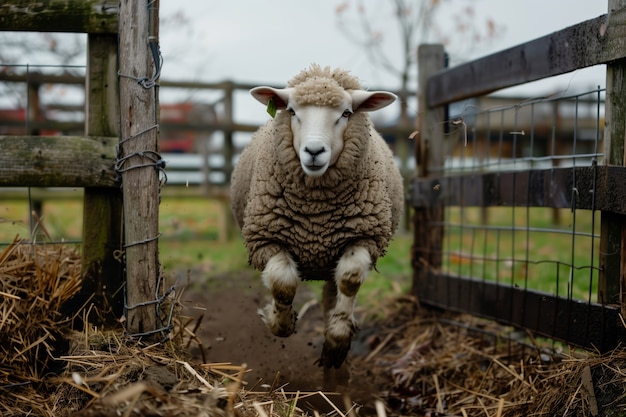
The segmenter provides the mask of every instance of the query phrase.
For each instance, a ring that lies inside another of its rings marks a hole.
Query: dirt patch
[[[182,313],[202,322],[195,333],[202,342],[202,346],[196,345],[190,348],[194,360],[221,363],[246,364],[249,370],[246,376],[247,388],[264,389],[281,386],[287,391],[294,392],[298,391],[313,392],[323,390],[323,370],[317,364],[322,351],[324,324],[321,306],[315,294],[306,283],[299,286],[293,305],[299,313],[296,332],[288,338],[276,337],[270,332],[257,314],[257,310],[269,301],[269,293],[262,283],[259,273],[253,271],[219,274],[200,284],[194,283],[181,299],[185,307]],[[364,400],[373,396],[379,389],[375,384],[359,383],[357,391],[349,380],[350,356],[345,365],[337,372],[338,390],[342,395],[329,393],[327,394],[343,406],[343,395],[348,393],[352,399]],[[353,343],[352,352],[365,350],[363,339],[371,331],[367,330],[357,336]]]
[[[266,304],[266,290],[263,286],[259,276],[253,272],[242,272],[235,274],[225,274],[213,277],[210,282],[188,292],[183,297],[182,301],[186,308],[183,313],[202,320],[196,334],[202,342],[205,353],[204,359],[210,362],[231,362],[235,364],[246,363],[250,370],[246,379],[251,385],[272,384],[278,371],[281,385],[289,383],[289,389],[312,390],[321,389],[322,378],[317,378],[320,371],[316,364],[323,340],[321,332],[322,320],[320,310],[316,304],[311,307],[298,319],[298,331],[289,338],[280,338],[273,335],[266,327],[257,314],[257,310]],[[313,295],[302,286],[294,303],[298,310],[307,302],[313,299]],[[203,360],[200,346],[193,346],[191,351],[194,359]]]
[[[390,415],[559,415],[608,416],[624,410],[626,394],[622,370],[626,364],[626,353],[622,351],[600,357],[581,352],[559,352],[549,345],[540,347],[516,330],[470,316],[420,309],[415,300],[407,296],[388,301],[380,312],[388,318],[381,321],[360,317],[361,327],[354,340],[347,360],[342,369],[336,395],[327,394],[344,413],[353,405],[358,415],[376,415],[375,400],[382,399]],[[204,346],[204,359],[197,345],[191,350],[196,361],[246,363],[251,370],[246,377],[247,389],[283,386],[287,392],[322,390],[322,370],[316,364],[323,342],[323,323],[321,309],[307,285],[300,285],[295,303],[298,309],[305,309],[298,322],[297,333],[288,338],[277,338],[270,333],[255,312],[268,301],[268,291],[263,287],[259,274],[251,271],[217,276],[186,294],[183,301],[187,306],[186,313],[203,319],[197,333]],[[299,404],[306,410],[332,411],[327,401],[312,398]],[[344,396],[350,399],[345,407]]]

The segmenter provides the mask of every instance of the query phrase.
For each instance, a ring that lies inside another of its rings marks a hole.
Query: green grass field
[[[590,211],[579,210],[575,212],[565,209],[556,211],[548,208],[509,208],[496,207],[488,209],[486,214],[475,208],[447,208],[446,219],[449,224],[444,242],[445,261],[444,270],[451,273],[539,290],[565,297],[570,293],[574,298],[588,299],[590,290],[595,294],[598,278],[599,233],[599,213],[595,219]]]
[[[195,269],[208,276],[229,271],[234,272],[249,269],[245,248],[241,239],[237,237],[229,240],[219,240],[223,227],[224,216],[230,215],[230,211],[215,200],[185,197],[180,199],[164,197],[160,205],[159,227],[162,235],[159,241],[159,256],[166,275],[169,271]],[[372,272],[362,290],[363,297],[407,291],[410,287],[411,268],[410,259],[411,236],[407,233],[397,235],[393,241],[386,256],[378,261],[377,270]],[[42,210],[42,222],[51,238],[56,241],[80,241],[82,230],[82,200],[78,199],[52,200],[45,203]],[[0,200],[0,243],[9,243],[17,234],[21,237],[28,237],[30,233],[29,216],[29,207],[27,201],[8,200]]]
[[[595,294],[597,282],[597,261],[591,269],[591,252],[597,258],[599,238],[574,233],[590,233],[593,220],[590,212],[561,210],[559,225],[554,224],[555,213],[550,209],[502,208],[489,208],[486,219],[477,208],[449,208],[446,212],[447,225],[443,249],[443,272],[535,289],[566,296],[570,290],[576,298],[587,299],[590,291]],[[207,276],[228,271],[238,271],[248,269],[246,250],[239,238],[223,240],[225,216],[230,216],[229,209],[216,200],[194,197],[176,198],[164,196],[160,206],[160,230],[163,234],[159,242],[160,260],[167,275],[168,271],[193,269],[202,271]],[[362,290],[363,297],[406,292],[411,284],[410,250],[412,238],[409,232],[400,232],[393,240],[386,256],[378,261],[377,270],[372,272]],[[80,241],[82,230],[82,199],[76,198],[67,200],[50,200],[43,205],[42,222],[51,238],[57,241]],[[29,237],[29,207],[26,200],[0,200],[0,242],[9,242],[17,235]],[[595,233],[600,233],[597,218]],[[532,230],[525,231],[528,224]]]

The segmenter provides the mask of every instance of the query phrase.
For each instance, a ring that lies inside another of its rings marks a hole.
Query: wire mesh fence
[[[431,272],[417,281],[417,295],[426,303],[457,311],[466,311],[532,330],[544,335],[589,348],[608,348],[617,344],[623,331],[616,309],[607,305],[615,302],[615,295],[605,293],[606,286],[601,284],[603,278],[601,221],[603,208],[607,208],[607,176],[603,151],[605,100],[605,89],[598,88],[577,94],[564,94],[529,100],[501,97],[481,97],[450,107],[450,114],[444,124],[440,163],[429,167],[430,178],[416,181],[412,195],[415,208],[425,207],[437,214],[428,219],[425,229],[441,243],[430,245]]]
[[[84,135],[84,109],[85,95],[84,84],[76,85],[75,78],[85,78],[85,65],[3,64],[5,79],[0,85],[0,135],[17,136],[47,136]],[[27,187],[16,184],[13,186],[0,188],[0,247],[9,245],[16,236],[35,242],[43,242],[65,244],[80,244],[82,229],[82,189],[74,188],[65,188]]]
[[[477,207],[462,198],[459,207],[446,207],[444,218],[444,243],[442,248],[443,272],[548,292],[560,297],[597,301],[599,233],[599,214],[597,210],[576,208],[576,193],[594,193],[596,190],[578,190],[575,186],[570,189],[569,208],[542,207],[540,201],[535,205],[536,183],[512,174],[509,184],[502,188],[524,192],[507,196],[511,200],[500,202],[511,207],[501,207],[498,201],[485,201],[485,206]],[[493,99],[464,107],[458,116],[452,116],[446,139],[450,149],[445,156],[445,165],[439,168],[447,176],[474,173],[489,173],[543,170],[549,173],[554,169],[571,168],[575,179],[575,167],[593,167],[602,163],[602,127],[604,111],[604,90],[598,89],[579,94],[526,101],[491,107]]]

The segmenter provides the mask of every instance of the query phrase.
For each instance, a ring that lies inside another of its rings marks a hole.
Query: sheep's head
[[[347,90],[339,87],[334,80],[315,77],[294,87],[279,89],[268,87],[257,87],[251,90],[251,94],[259,101],[266,105],[271,102],[276,109],[289,112],[291,116],[291,130],[293,134],[293,146],[299,158],[303,171],[310,176],[322,176],[337,160],[343,149],[344,143],[344,134],[352,113],[375,111],[390,104],[397,98],[394,94],[382,91]]]

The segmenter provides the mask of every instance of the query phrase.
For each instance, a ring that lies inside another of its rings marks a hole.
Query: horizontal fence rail
[[[419,179],[414,181],[409,198],[417,206],[423,207],[450,206],[479,207],[505,206],[532,207],[596,210],[626,215],[626,170],[621,167],[596,166],[589,167],[558,168],[477,174],[470,174],[430,179]]]
[[[4,2],[0,7],[0,27],[5,31],[37,31],[100,34],[112,34],[117,35],[118,25],[119,1],[113,0],[60,0],[36,2],[29,0],[13,0]]]
[[[456,67],[443,70],[431,76],[427,85],[427,101],[429,106],[434,107],[490,93],[502,89],[570,72],[578,69],[611,62],[626,57],[626,9],[618,9],[609,14],[603,15],[540,38]]]
[[[234,135],[240,133],[252,134],[261,124],[237,122],[234,117],[234,97],[236,93],[246,92],[257,85],[227,81],[209,83],[160,80],[160,90],[185,90],[211,92],[217,96],[209,107],[222,106],[217,115],[200,120],[187,117],[179,119],[168,116],[169,111],[190,113],[204,111],[203,103],[192,103],[183,109],[172,107],[179,104],[161,104],[160,137],[168,185],[199,185],[207,187],[228,185],[233,166],[244,145],[235,145]],[[29,114],[27,119],[17,117],[0,109],[0,136],[4,130],[26,135],[30,132],[59,132],[65,136],[29,136],[28,146],[33,149],[49,149],[51,141],[59,145],[65,160],[75,159],[84,161],[83,165],[88,169],[94,156],[84,156],[86,152],[94,151],[103,158],[96,166],[107,164],[112,173],[116,140],[107,140],[107,151],[101,149],[104,145],[83,140],[73,145],[69,136],[77,138],[84,130],[85,107],[51,103],[38,106],[35,115]],[[43,85],[68,85],[84,88],[86,80],[83,75],[44,73],[38,70],[25,72],[16,66],[16,72],[0,72],[0,83],[23,84],[36,97]],[[19,163],[11,164],[16,149],[10,154],[0,156],[0,161],[4,158],[6,162],[4,173],[0,175],[0,186],[20,185],[21,168],[33,165],[32,155],[21,154]],[[47,165],[54,175],[45,181],[50,186],[57,187],[74,186],[78,180],[68,181],[73,172],[63,173],[63,169],[72,170],[78,169],[63,164]],[[390,124],[376,127],[386,138],[392,138],[396,142],[406,141],[411,128]],[[168,150],[168,143],[181,134],[191,137],[181,150]],[[0,146],[11,149],[19,145],[9,143],[18,137],[17,133],[0,138]],[[209,145],[204,142],[217,133],[223,136],[222,146]],[[55,119],[55,114],[71,114],[74,120],[66,121]],[[92,186],[114,186],[117,184],[94,181]],[[86,184],[95,179],[88,174],[81,182]],[[406,153],[400,157],[406,166],[409,157]],[[33,101],[39,103],[39,99],[34,97]],[[35,185],[30,182],[21,185]],[[47,113],[54,114],[48,118]]]
[[[0,136],[0,186],[63,187],[119,187],[120,184],[115,171],[116,149],[118,138],[95,137],[88,138],[67,136],[55,137],[33,136]]]

